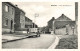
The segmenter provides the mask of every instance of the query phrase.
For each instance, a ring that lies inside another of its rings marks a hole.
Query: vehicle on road
[[[37,28],[31,28],[30,27],[28,36],[31,37],[40,37],[39,29]]]
[[[30,37],[40,37],[39,29],[37,28],[29,28],[29,29],[17,31],[15,31],[15,34],[20,35],[24,35]]]

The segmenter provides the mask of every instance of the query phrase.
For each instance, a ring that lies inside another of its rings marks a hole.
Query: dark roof
[[[17,9],[24,13],[25,15],[25,12],[21,9],[19,7],[15,6],[15,9]]]
[[[4,2],[2,3],[6,3],[14,7],[15,8],[17,8],[25,14],[25,12],[21,9],[19,8],[15,5],[10,2]]]
[[[72,20],[63,14],[61,16],[56,19],[56,21],[72,21]]]
[[[36,27],[38,27],[38,25],[34,23],[33,24],[33,28],[35,24]]]
[[[57,28],[61,28],[64,27],[69,24],[71,26],[75,26],[75,21],[55,21],[54,25],[56,29]]]
[[[25,17],[25,21],[33,21],[27,17]]]
[[[47,22],[51,22],[55,20],[55,18],[53,17]]]
[[[3,2],[1,3],[6,3],[14,7],[17,7],[15,5],[10,2]]]

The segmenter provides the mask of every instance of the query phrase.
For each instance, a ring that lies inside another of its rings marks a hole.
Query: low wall
[[[55,29],[55,34],[60,35],[65,35],[66,33],[66,28],[62,28],[60,29]]]
[[[66,30],[66,28],[55,29],[55,34],[60,35],[64,35],[68,34],[69,35],[73,35],[74,34],[75,36],[76,32],[75,28],[73,29],[70,27],[69,26]]]
[[[2,28],[2,34],[6,33],[10,33],[10,29]]]
[[[73,30],[70,26],[68,29],[68,33],[69,35],[73,35],[74,34],[75,36],[76,32],[75,27]]]

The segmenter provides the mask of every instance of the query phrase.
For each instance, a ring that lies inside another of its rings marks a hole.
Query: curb
[[[25,39],[29,36],[23,38],[11,40],[9,40],[1,43],[13,42],[14,41]]]
[[[56,38],[52,45],[47,49],[55,49],[58,44],[60,39],[58,39],[60,38],[56,36]]]

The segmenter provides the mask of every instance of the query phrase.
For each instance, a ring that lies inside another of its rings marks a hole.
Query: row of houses
[[[75,21],[73,21],[69,18],[63,14],[61,16],[56,19],[53,17],[51,17],[53,18],[48,21],[48,25],[46,29],[47,32],[49,32],[53,31],[55,35],[56,34],[60,35],[64,34],[62,35],[69,34],[70,35],[75,34],[76,30],[75,32],[75,28],[76,24]]]
[[[17,7],[19,6],[13,4],[9,2],[2,2],[2,33],[6,33],[18,31],[23,30],[28,30],[26,29],[34,27],[33,25],[35,24],[36,26],[37,28],[38,26],[34,23],[33,24],[32,20],[25,16],[25,12],[21,9]]]

